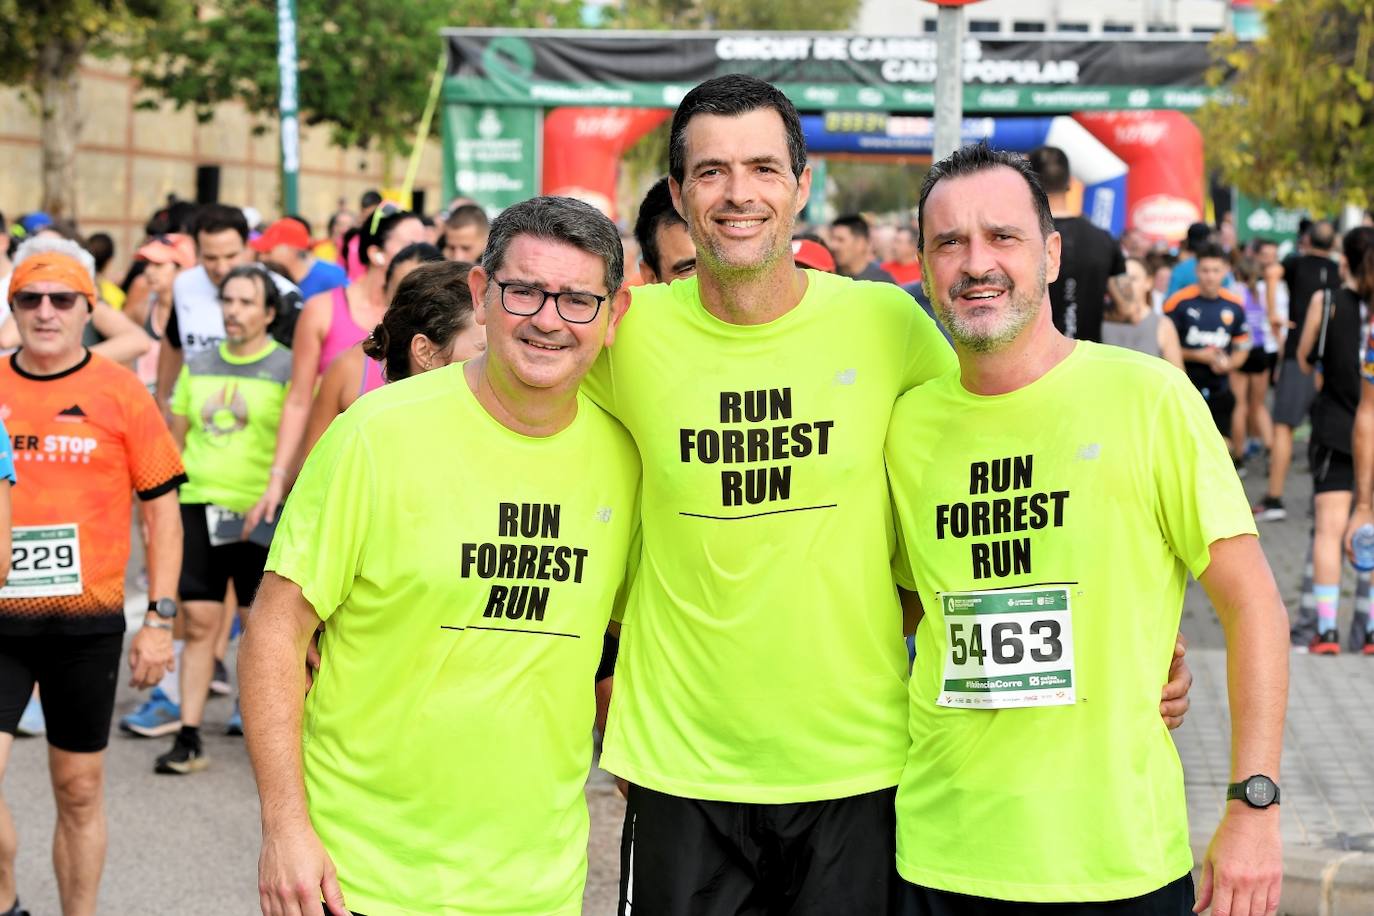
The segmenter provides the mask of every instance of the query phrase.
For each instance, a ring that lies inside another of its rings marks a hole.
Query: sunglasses
[[[78,301],[82,298],[82,294],[75,292],[63,292],[43,293],[28,291],[22,291],[15,294],[13,304],[17,309],[32,310],[39,308],[44,298],[48,298],[54,308],[63,311],[69,310],[75,307]]]

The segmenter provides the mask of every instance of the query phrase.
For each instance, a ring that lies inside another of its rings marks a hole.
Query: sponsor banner
[[[1086,112],[1075,115],[1075,119],[1128,166],[1129,170],[1126,189],[1126,227],[1140,230],[1153,239],[1175,244],[1183,238],[1189,225],[1202,220],[1204,212],[1204,162],[1202,137],[1197,127],[1188,117],[1177,111],[1124,111],[1120,112]]]
[[[539,172],[542,111],[533,108],[459,104],[445,106],[443,143],[446,200],[458,195],[470,196],[492,213],[539,194]]]
[[[451,101],[547,106],[560,105],[674,107],[693,85],[724,73],[749,73],[778,85],[802,108],[877,108],[896,111],[933,111],[938,48],[933,35],[902,37],[845,35],[832,33],[634,33],[445,29],[449,49],[446,97]],[[1212,95],[1203,77],[1212,62],[1206,40],[979,40],[970,36],[963,45],[965,108],[968,112],[1063,111],[1133,108],[1197,108]]]
[[[613,220],[618,216],[615,211],[616,189],[620,163],[624,152],[645,134],[663,122],[672,113],[666,109],[582,108],[554,108],[545,114],[542,194],[574,197],[595,206]]]
[[[1234,221],[1239,242],[1244,243],[1258,237],[1284,244],[1295,245],[1297,241],[1299,221],[1306,215],[1305,211],[1282,208],[1274,202],[1252,198],[1236,190],[1233,194]]]

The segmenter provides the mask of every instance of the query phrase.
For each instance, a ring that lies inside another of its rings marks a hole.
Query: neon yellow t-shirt
[[[1080,341],[1066,359],[1029,386],[1003,396],[981,397],[966,392],[956,371],[900,398],[885,449],[900,537],[895,574],[903,588],[917,588],[925,608],[910,687],[911,746],[897,796],[899,872],[915,884],[976,896],[1019,901],[1097,901],[1141,896],[1178,879],[1192,868],[1181,764],[1158,708],[1174,646],[1188,573],[1204,573],[1213,541],[1255,532],[1253,518],[1221,438],[1202,400],[1185,375],[1163,361],[1113,347]],[[991,707],[1032,701],[1049,705]]]
[[[192,357],[182,368],[169,405],[172,413],[189,419],[183,458],[188,478],[178,494],[182,503],[212,503],[240,513],[248,512],[266,491],[275,454],[279,424],[291,378],[291,352],[269,337],[263,350],[249,356],[234,356],[225,343]]]
[[[290,496],[266,566],[298,584],[325,624],[320,671],[306,702],[302,749],[311,819],[337,870],[348,907],[363,913],[546,916],[580,913],[585,878],[588,819],[583,790],[592,755],[593,681],[614,596],[624,581],[627,552],[637,517],[638,457],[625,430],[585,397],[571,426],[548,438],[526,438],[503,427],[476,402],[458,364],[384,387],[361,399],[334,422],[312,452]]]
[[[895,397],[953,365],[954,355],[929,316],[900,288],[808,271],[808,289],[796,309],[765,325],[739,326],[719,321],[701,306],[696,279],[639,288],[611,346],[584,382],[584,390],[621,420],[634,436],[644,462],[643,548],[625,616],[602,766],[632,782],[680,797],[760,803],[785,803],[846,797],[896,785],[904,758],[907,657],[889,564],[894,540],[881,448]]]

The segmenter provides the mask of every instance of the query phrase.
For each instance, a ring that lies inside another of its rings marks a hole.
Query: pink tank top
[[[359,397],[384,385],[386,381],[382,371],[382,363],[364,354],[364,370],[358,395]]]
[[[330,326],[321,347],[318,372],[322,375],[331,363],[341,354],[349,348],[365,339],[369,332],[359,327],[352,319],[343,286],[332,290],[332,301],[333,305]]]

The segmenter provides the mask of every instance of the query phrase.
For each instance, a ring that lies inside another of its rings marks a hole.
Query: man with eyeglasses
[[[4,774],[18,719],[36,683],[41,691],[57,815],[53,857],[64,914],[94,914],[107,840],[103,804],[103,753],[108,740],[125,629],[123,581],[130,550],[131,494],[137,492],[149,530],[147,562],[150,602],[145,625],[133,637],[129,654],[132,684],[149,687],[173,664],[171,622],[181,557],[181,527],[176,488],[186,480],[179,454],[151,396],[132,372],[84,348],[81,338],[96,298],[94,260],[75,243],[35,240],[20,248],[8,296],[21,336],[21,349],[0,364],[0,414],[9,430],[9,449],[25,483],[14,491],[11,569],[0,593],[0,781]],[[11,818],[0,801],[0,913],[19,912],[14,876],[16,837]]]
[[[261,904],[264,914],[319,913],[322,896],[328,913],[443,912],[519,916],[581,912],[589,819],[582,790],[592,752],[593,681],[608,620],[623,584],[638,517],[639,459],[628,433],[577,389],[628,307],[621,242],[612,222],[578,200],[543,196],[510,207],[494,220],[482,261],[469,273],[476,320],[487,329],[483,356],[386,386],[362,399],[337,419],[312,451],[282,514],[240,653],[241,697],[248,742],[262,803]],[[306,648],[321,619],[325,622],[318,673],[306,697]]]

